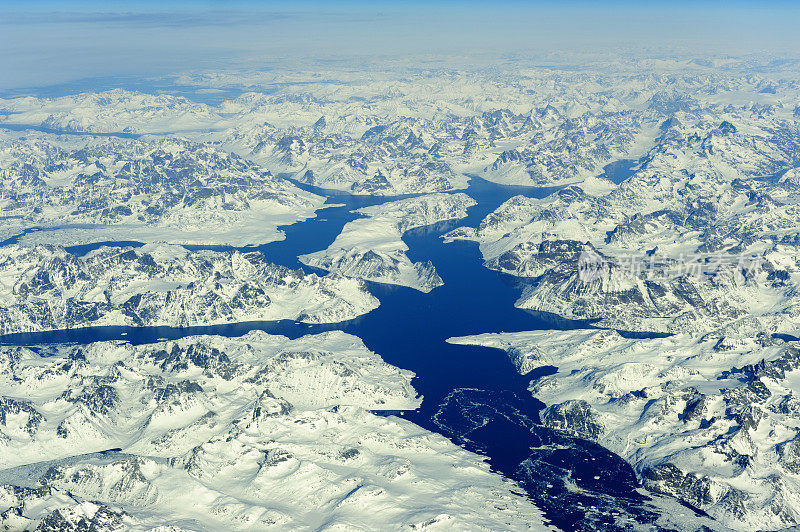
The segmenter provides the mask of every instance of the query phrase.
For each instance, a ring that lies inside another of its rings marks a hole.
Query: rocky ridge
[[[68,253],[59,246],[0,246],[0,333],[4,334],[108,325],[183,327],[249,321],[289,319],[312,323],[338,322],[353,318],[377,307],[379,301],[368,293],[360,281],[335,275],[321,277],[269,263],[260,252],[240,252],[190,251],[178,246],[150,245],[139,248],[102,247],[81,257]]]

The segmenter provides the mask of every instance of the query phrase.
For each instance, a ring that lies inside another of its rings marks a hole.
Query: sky
[[[87,77],[126,76],[154,76],[189,70],[263,67],[287,62],[300,64],[335,58],[370,59],[420,54],[535,53],[566,50],[581,51],[618,48],[736,54],[769,52],[800,53],[800,2],[716,2],[581,1],[547,2],[542,1],[458,2],[449,0],[409,1],[292,2],[139,0],[127,1],[38,1],[0,0],[0,89],[49,85]]]

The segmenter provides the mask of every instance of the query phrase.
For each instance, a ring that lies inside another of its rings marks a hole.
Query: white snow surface
[[[634,173],[613,190],[596,195],[577,186],[565,187],[541,200],[515,196],[486,217],[477,228],[458,228],[447,238],[477,240],[488,267],[510,274],[535,279],[517,303],[519,307],[556,314],[570,319],[595,320],[598,325],[626,330],[672,332],[707,332],[742,319],[757,319],[765,330],[791,333],[800,328],[795,294],[800,284],[797,246],[800,239],[798,204],[792,199],[799,191],[791,164],[800,164],[800,132],[797,119],[758,109],[727,106],[690,113],[677,112],[660,126],[660,136]],[[579,274],[583,254],[594,254],[604,264],[597,276],[586,279]]]

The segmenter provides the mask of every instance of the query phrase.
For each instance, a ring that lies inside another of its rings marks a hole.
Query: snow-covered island
[[[366,216],[345,224],[341,233],[326,250],[302,256],[300,260],[305,264],[350,277],[411,287],[424,292],[429,292],[443,283],[431,261],[412,263],[405,253],[409,247],[402,241],[402,234],[411,229],[432,225],[439,222],[464,218],[468,208],[475,205],[475,201],[464,193],[451,194],[430,194],[359,209],[357,213]]]

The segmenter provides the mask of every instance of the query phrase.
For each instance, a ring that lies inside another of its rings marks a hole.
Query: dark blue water
[[[626,180],[633,175],[634,175],[640,162],[639,160],[631,159],[621,159],[610,163],[603,168],[603,173],[598,177],[609,179],[615,184],[619,184]]]
[[[0,343],[25,344],[123,339],[136,344],[200,334],[239,336],[255,328],[293,338],[329,330],[342,330],[362,338],[366,346],[381,355],[386,362],[416,372],[414,387],[425,397],[420,409],[402,416],[428,429],[442,433],[464,447],[488,456],[493,469],[520,482],[530,497],[554,524],[566,530],[618,530],[613,513],[624,515],[639,523],[653,523],[658,514],[647,505],[647,497],[638,492],[637,478],[627,463],[598,445],[556,433],[540,425],[538,414],[543,405],[526,390],[531,379],[555,371],[550,366],[520,377],[502,350],[446,344],[448,337],[489,332],[586,327],[579,322],[551,321],[513,306],[522,289],[519,280],[484,268],[477,244],[464,242],[444,244],[440,235],[457,225],[477,225],[487,214],[513,195],[542,197],[553,190],[500,186],[473,178],[468,193],[479,202],[463,220],[410,231],[404,237],[412,261],[431,260],[446,284],[426,294],[405,287],[368,283],[369,290],[382,302],[379,308],[362,317],[344,323],[312,325],[289,321],[241,323],[231,325],[185,328],[152,327],[146,328],[112,327],[13,335],[0,338]],[[329,204],[342,205],[322,210],[317,217],[285,228],[286,240],[256,247],[272,261],[293,268],[303,268],[296,256],[326,248],[340,232],[344,224],[358,217],[351,210],[396,199],[352,196],[303,187],[327,196]],[[82,254],[100,245],[72,247],[74,253]]]

